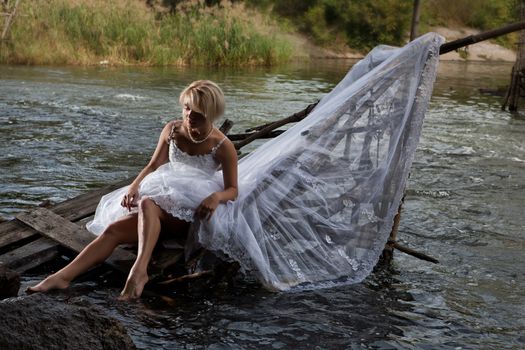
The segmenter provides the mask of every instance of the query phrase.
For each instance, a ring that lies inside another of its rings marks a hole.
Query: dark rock
[[[29,296],[7,299],[0,302],[0,349],[32,349],[36,350],[61,349],[73,349],[77,350],[88,349],[136,349],[135,345],[120,322],[104,314],[101,309],[84,301],[80,302],[72,300],[60,301],[55,297],[44,294],[35,294]]]
[[[1,264],[0,265],[0,300],[11,297],[17,297],[20,286],[20,275],[16,272],[9,269]]]

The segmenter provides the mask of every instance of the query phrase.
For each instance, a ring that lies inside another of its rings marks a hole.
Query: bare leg
[[[139,202],[138,231],[138,246],[137,259],[132,267],[124,288],[119,299],[126,300],[139,298],[143,290],[145,285],[148,281],[147,268],[152,255],[153,250],[158,240],[161,230],[161,225],[171,231],[175,230],[180,231],[189,227],[189,223],[176,219],[162,209],[151,199],[145,197]]]
[[[98,237],[83,249],[73,261],[63,268],[45,279],[35,286],[27,288],[26,292],[30,293],[39,292],[44,292],[54,289],[62,289],[67,288],[69,284],[74,278],[107,259],[119,244],[137,243],[137,223],[138,221],[137,214],[132,214],[114,222]]]

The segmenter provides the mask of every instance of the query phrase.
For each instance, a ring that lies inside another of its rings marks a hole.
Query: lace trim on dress
[[[158,205],[165,210],[174,217],[189,222],[193,222],[194,220],[195,209],[184,207],[179,206],[176,201],[172,200],[171,196],[150,196],[148,197]]]

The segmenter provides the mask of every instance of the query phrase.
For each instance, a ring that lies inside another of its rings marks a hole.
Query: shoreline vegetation
[[[101,65],[187,66],[273,66],[300,59],[319,58],[361,58],[376,44],[402,45],[407,42],[412,8],[412,1],[384,0],[237,0],[233,1],[217,0],[113,0],[110,5],[105,0],[34,0],[21,2],[7,41],[0,44],[0,64],[51,65]],[[489,29],[514,21],[516,0],[478,0],[475,7],[468,0],[428,0],[423,3],[419,33],[434,30],[450,39],[451,33],[463,33]],[[477,50],[454,53],[443,58],[454,60],[494,60],[513,61],[515,56],[512,50],[518,34],[511,34]]]
[[[181,66],[186,65],[273,65],[288,61],[292,54],[292,48],[271,18],[258,13],[239,4],[223,2],[218,6],[206,6],[198,1],[183,2],[173,9],[152,7],[139,0],[112,0],[110,7],[105,0],[37,0],[21,2],[19,14],[11,28],[9,42],[4,45],[0,53],[0,62],[10,64],[44,65],[53,64],[92,65],[106,62],[113,65]]]

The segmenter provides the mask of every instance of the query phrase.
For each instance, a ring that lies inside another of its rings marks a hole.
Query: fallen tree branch
[[[214,272],[213,270],[206,270],[204,271],[198,272],[170,279],[160,282],[156,283],[159,285],[168,285],[173,283],[182,282],[184,281],[196,279],[205,276],[207,276],[215,273]]]
[[[490,39],[513,32],[525,29],[525,21],[522,21],[514,23],[502,27],[466,37],[442,44],[439,53],[440,55],[459,49],[459,48],[473,44]]]
[[[309,105],[304,109],[290,116],[274,122],[267,124],[261,129],[253,133],[248,137],[241,141],[234,143],[237,150],[256,139],[264,136],[268,134],[275,129],[288,123],[297,122],[303,119],[314,109],[318,102],[316,102]]]
[[[440,262],[436,259],[423,253],[417,251],[413,249],[406,247],[402,245],[397,242],[390,242],[389,240],[389,244],[394,248],[402,252],[420,259],[423,260],[431,262],[437,264]]]

